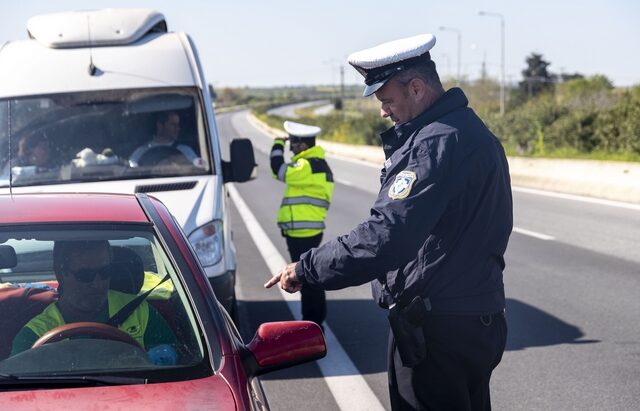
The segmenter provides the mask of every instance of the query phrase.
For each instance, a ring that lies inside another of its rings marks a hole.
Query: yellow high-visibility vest
[[[144,342],[144,337],[149,319],[149,307],[146,302],[142,302],[134,311],[118,328],[122,331],[128,334],[139,343],[142,348],[146,349]],[[52,303],[40,314],[29,321],[26,326],[40,337],[53,328],[67,324],[55,303]],[[127,294],[112,290],[108,290],[108,307],[109,317],[113,317],[121,308],[136,297],[136,295]]]
[[[332,197],[334,183],[332,173],[325,159],[325,152],[320,146],[314,146],[299,153],[293,157],[290,163],[284,162],[274,177],[286,184],[285,193],[278,214],[277,222],[284,234],[291,237],[309,237],[321,234],[325,227],[324,222]],[[276,139],[270,155],[283,155],[284,142]]]

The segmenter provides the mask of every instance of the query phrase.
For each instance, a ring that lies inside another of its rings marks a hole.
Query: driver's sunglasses
[[[103,281],[109,279],[111,276],[111,272],[110,265],[99,268],[89,268],[81,269],[77,271],[71,273],[75,278],[78,282],[89,283],[94,281],[96,275]]]

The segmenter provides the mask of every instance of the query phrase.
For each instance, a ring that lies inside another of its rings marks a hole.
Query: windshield
[[[115,90],[83,92],[0,100],[0,186],[20,186],[112,180],[196,175],[210,173],[213,169],[208,150],[203,112],[196,88],[164,88],[158,89]]]
[[[149,227],[116,225],[88,226],[78,229],[74,226],[49,225],[22,230],[0,231],[0,322],[2,329],[0,340],[0,375],[20,376],[109,375],[142,378],[152,381],[170,381],[200,377],[210,372],[194,311],[169,257]]]

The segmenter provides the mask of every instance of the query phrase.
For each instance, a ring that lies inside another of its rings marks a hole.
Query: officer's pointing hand
[[[279,272],[275,275],[266,283],[264,285],[265,288],[271,288],[274,284],[280,283],[280,287],[284,290],[290,293],[294,293],[300,291],[302,288],[302,284],[295,274],[295,268],[297,263],[291,263],[286,266]]]

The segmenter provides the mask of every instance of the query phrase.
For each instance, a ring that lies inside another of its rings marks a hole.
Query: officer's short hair
[[[396,74],[395,77],[401,84],[406,85],[414,78],[418,78],[425,82],[430,87],[438,89],[442,87],[442,84],[436,69],[435,62],[432,60],[425,60],[414,65]]]

